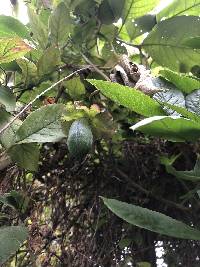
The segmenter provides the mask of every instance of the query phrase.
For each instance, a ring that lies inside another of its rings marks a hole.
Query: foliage
[[[174,1],[156,14],[155,9],[160,1],[126,0],[45,0],[26,1],[29,23],[24,25],[14,17],[0,15],[0,170],[2,178],[0,182],[0,262],[12,266],[59,266],[129,266],[156,266],[155,248],[158,240],[162,240],[169,266],[177,266],[180,261],[183,266],[198,266],[194,246],[198,251],[198,243],[194,241],[200,239],[198,227],[199,185],[199,158],[198,152],[200,131],[200,53],[199,38],[200,34],[199,1]],[[185,241],[192,246],[193,259],[188,263],[185,257],[172,256],[171,243],[181,249]],[[101,200],[100,195],[107,207],[121,219],[109,213]],[[148,253],[141,252],[141,248],[147,247]],[[144,231],[140,227],[154,232]],[[132,228],[128,223],[138,227]]]

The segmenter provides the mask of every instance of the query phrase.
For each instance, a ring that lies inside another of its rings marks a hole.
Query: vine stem
[[[0,130],[0,134],[2,134],[7,128],[11,126],[12,123],[22,115],[25,111],[31,107],[34,102],[42,96],[53,88],[55,87],[64,81],[71,79],[74,75],[78,74],[83,71],[87,69],[88,69],[88,67],[84,67],[77,70],[65,77],[61,79],[46,89],[41,93],[38,95],[30,102],[15,116],[11,119],[9,123],[8,123]]]

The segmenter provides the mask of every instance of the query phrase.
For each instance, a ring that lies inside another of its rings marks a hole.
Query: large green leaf
[[[14,95],[9,87],[4,86],[0,86],[0,103],[4,105],[7,111],[14,111],[15,109],[16,104],[16,100]]]
[[[48,30],[46,26],[42,21],[39,16],[39,15],[36,14],[33,9],[29,8],[28,9],[29,21],[31,30],[33,34],[33,39],[36,40],[39,44],[41,48],[45,49],[47,45],[48,39]]]
[[[168,6],[162,10],[157,14],[157,20],[159,21],[163,18],[174,17],[172,16],[189,15],[194,15],[199,16],[200,12],[200,0],[173,0]]]
[[[131,40],[132,40],[141,35],[147,32],[150,32],[154,26],[155,26],[157,22],[156,21],[156,16],[151,14],[147,14],[134,20],[132,19],[128,19],[125,25],[126,27],[126,29]]]
[[[67,39],[71,30],[71,27],[70,12],[62,1],[56,8],[53,12],[49,20],[50,39],[54,44],[58,45],[60,44],[61,45],[67,42]]]
[[[18,58],[22,57],[28,52],[32,49],[32,48],[21,39],[17,37],[11,38],[3,37],[5,38],[0,38],[0,63],[5,63],[10,62]]]
[[[146,116],[163,115],[165,114],[160,105],[154,100],[148,96],[144,94],[138,90],[125,86],[123,86],[117,83],[107,82],[109,81],[95,80],[87,80],[92,84],[98,89],[107,97],[119,104],[126,107],[135,112],[142,115]]]
[[[16,162],[19,167],[26,169],[30,171],[37,171],[39,162],[39,157],[40,151],[38,145],[34,143],[28,143],[26,144],[21,144],[12,146],[8,151],[9,156],[11,157],[12,161]]]
[[[156,117],[151,117],[143,120],[137,123],[133,126],[131,128],[132,130],[136,130],[136,129],[144,133],[149,135],[161,137],[171,141],[194,141],[200,138],[200,124],[194,121],[184,118],[177,116],[154,116]]]
[[[147,0],[149,1],[143,0],[126,0],[125,2],[125,6],[123,14],[123,20],[130,19],[134,19],[138,17],[140,17],[146,14],[156,7],[156,6],[159,2],[159,0]]]
[[[192,37],[183,41],[184,44],[189,47],[196,49],[200,49],[200,36],[196,36],[198,37]]]
[[[40,58],[37,63],[38,74],[40,77],[44,75],[48,74],[55,70],[55,67],[59,65],[61,61],[60,56],[60,52],[58,48],[54,47],[50,47],[46,49],[43,54]]]
[[[144,208],[138,206],[125,203],[114,199],[102,198],[106,206],[114,213],[121,218],[129,223],[142,228],[164,235],[170,236],[183,239],[187,239],[200,240],[200,231],[172,218],[161,213]]]
[[[194,65],[198,65],[200,60],[200,50],[191,48],[184,44],[184,40],[196,36],[200,36],[200,21],[199,17],[191,16],[178,16],[162,21],[155,26],[152,32],[146,38],[143,43],[144,48],[155,61],[159,64],[163,66],[168,67],[173,70],[183,72],[189,72]]]
[[[60,118],[62,115],[64,110],[64,106],[61,104],[54,104],[52,105],[48,105],[41,108],[31,113],[25,120],[19,128],[16,133],[16,142],[19,143],[29,143],[36,142],[40,143],[49,142],[55,142],[60,140],[64,137],[66,137],[62,130],[61,121],[60,123]]]
[[[19,249],[23,242],[27,239],[28,235],[26,228],[22,226],[8,226],[6,227],[0,227],[0,264],[2,264],[7,260]]]
[[[164,70],[160,70],[159,74],[163,76],[165,78],[171,82],[179,89],[183,92],[186,93],[190,93],[195,90],[199,88],[200,88],[200,80],[197,79],[197,78],[174,72],[168,69],[162,69]]]
[[[0,15],[0,37],[9,37],[18,36],[25,39],[29,39],[30,37],[30,35],[25,25],[24,25],[18,20],[10,16]]]

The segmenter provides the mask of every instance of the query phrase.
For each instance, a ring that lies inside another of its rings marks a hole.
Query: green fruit
[[[93,142],[93,135],[88,123],[87,120],[82,118],[73,122],[69,130],[69,132],[67,142],[68,148],[71,155],[77,158],[81,158],[84,156],[91,150]]]

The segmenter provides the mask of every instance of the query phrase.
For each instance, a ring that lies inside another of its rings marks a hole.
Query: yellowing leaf
[[[0,63],[5,63],[10,62],[18,58],[19,58],[23,57],[26,53],[30,51],[32,48],[21,39],[17,37],[13,38],[0,38]]]

